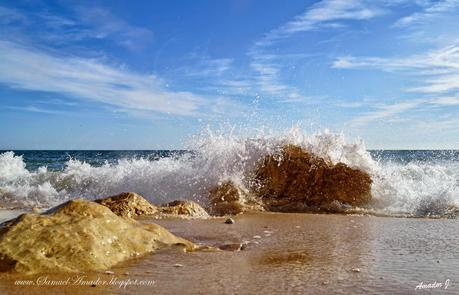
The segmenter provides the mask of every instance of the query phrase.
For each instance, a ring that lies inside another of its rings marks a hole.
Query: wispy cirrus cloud
[[[47,52],[7,41],[0,41],[0,82],[10,87],[19,89],[57,93],[63,95],[100,102],[128,110],[149,111],[177,115],[194,115],[207,104],[207,100],[203,97],[190,92],[169,90],[159,78],[154,75],[139,74],[125,69],[104,64],[94,59],[64,56],[60,56],[52,52]]]
[[[292,87],[280,82],[280,73],[281,71],[280,66],[270,59],[266,59],[258,55],[252,55],[253,60],[250,66],[257,74],[256,80],[258,86],[261,93],[266,93],[273,96],[278,96],[282,95]]]
[[[373,4],[369,1],[359,0],[323,0],[311,6],[302,14],[295,17],[290,21],[269,32],[265,37],[257,42],[255,46],[266,46],[279,39],[284,38],[296,33],[314,30],[321,28],[339,28],[344,25],[339,21],[354,20],[365,20],[373,18],[384,13],[384,9]]]
[[[35,34],[28,34],[28,38],[36,39],[42,42],[46,42],[50,45],[57,44],[69,44],[81,42],[87,40],[109,40],[120,46],[134,51],[143,49],[153,41],[153,32],[149,29],[144,27],[132,25],[125,20],[115,15],[109,10],[105,8],[94,6],[85,7],[73,6],[69,8],[70,12],[66,16],[53,14],[48,10],[44,10],[28,12],[3,6],[0,6],[0,24],[4,24],[0,31],[5,36],[14,36],[19,32],[34,32]]]
[[[423,54],[417,54],[405,57],[390,57],[386,58],[376,57],[356,57],[350,56],[337,58],[332,64],[332,68],[343,69],[375,69],[385,71],[401,71],[417,77],[421,86],[405,89],[410,92],[439,94],[459,90],[459,45],[455,44],[439,49],[433,50]]]
[[[310,99],[310,97],[302,95],[300,90],[292,86],[282,79],[282,71],[286,61],[281,53],[273,53],[272,48],[276,43],[295,34],[320,29],[339,29],[345,25],[340,21],[355,20],[365,20],[373,18],[384,13],[383,9],[373,5],[369,2],[361,0],[323,0],[307,8],[304,13],[296,16],[291,20],[270,31],[262,38],[256,41],[248,54],[252,61],[250,65],[256,74],[254,78],[261,93],[278,99],[285,102],[297,102]]]
[[[190,62],[190,65],[180,67],[174,70],[178,73],[191,77],[219,77],[223,75],[232,68],[233,63],[235,59],[229,58],[217,58],[213,59],[206,57],[199,57],[193,56],[193,62]]]
[[[354,20],[363,20],[370,19],[384,13],[384,9],[378,7],[365,0],[323,0],[305,9],[304,13],[270,31],[254,42],[247,54],[250,59],[247,70],[241,75],[239,70],[234,71],[234,59],[228,58],[211,59],[206,57],[198,56],[198,63],[176,70],[189,77],[204,77],[209,79],[207,88],[226,95],[242,95],[259,96],[273,99],[279,102],[288,103],[297,103],[309,101],[314,97],[302,94],[299,88],[292,86],[292,82],[283,77],[284,72],[292,69],[291,65],[300,62],[312,54],[283,52],[273,48],[277,42],[298,33],[319,29],[339,29],[346,25],[339,21]]]
[[[404,101],[391,104],[381,104],[376,106],[374,110],[364,113],[356,117],[350,121],[350,126],[363,126],[369,123],[376,121],[382,120],[402,113],[420,106],[426,101],[423,100],[415,100],[411,101]]]
[[[119,44],[131,50],[143,49],[147,45],[153,40],[153,32],[147,28],[133,25],[111,13],[109,10],[101,7],[75,7],[76,15],[75,13],[76,25],[85,26],[90,30],[85,30],[85,34],[89,37],[100,39],[110,38]]]
[[[13,110],[23,111],[35,113],[49,114],[54,115],[59,114],[63,114],[67,112],[63,111],[46,109],[31,105],[26,105],[28,106],[6,106],[2,108]]]
[[[459,0],[441,0],[439,1],[424,1],[420,3],[423,8],[419,11],[403,17],[396,21],[394,25],[397,27],[403,27],[417,24],[421,24],[428,20],[433,18],[438,17],[446,13],[449,13],[459,7]]]
[[[452,106],[459,105],[459,95],[455,96],[453,96],[437,97],[429,101],[430,104],[441,106]]]
[[[374,68],[388,71],[405,70],[417,70],[422,69],[426,71],[421,73],[437,73],[441,70],[448,72],[459,69],[459,45],[454,44],[449,46],[422,54],[417,54],[410,56],[381,58],[383,57],[357,57],[349,56],[341,57],[335,60],[332,65],[333,68],[341,68],[345,69],[358,68]]]
[[[397,72],[415,77],[419,86],[406,88],[405,91],[411,93],[415,93],[423,98],[414,100],[410,99],[394,104],[375,106],[373,111],[367,112],[355,118],[351,123],[355,125],[364,125],[374,121],[390,117],[413,109],[419,107],[445,107],[459,105],[459,45],[455,44],[440,49],[432,50],[422,54],[415,54],[411,56],[401,57],[356,57],[352,56],[340,57],[333,62],[332,68],[341,69],[372,69],[390,72]]]

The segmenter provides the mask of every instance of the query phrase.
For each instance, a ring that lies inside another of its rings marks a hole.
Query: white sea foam
[[[29,172],[22,158],[10,152],[0,154],[0,199],[7,202],[15,201],[23,205],[30,206],[38,204],[51,206],[70,198],[81,197],[92,199],[127,191],[134,191],[145,196],[154,202],[163,202],[174,199],[193,199],[199,202],[205,201],[207,193],[211,187],[224,180],[230,179],[241,185],[246,185],[248,175],[263,156],[277,151],[284,144],[296,144],[320,156],[330,159],[333,163],[342,162],[350,166],[367,171],[374,180],[372,191],[375,201],[373,209],[388,213],[402,213],[427,215],[431,213],[442,215],[449,205],[458,206],[459,191],[458,187],[459,175],[459,162],[419,163],[376,162],[368,153],[363,142],[346,143],[343,135],[327,132],[309,135],[296,127],[280,135],[267,135],[263,133],[252,138],[243,138],[230,133],[207,132],[205,136],[196,137],[190,145],[190,150],[195,151],[180,156],[150,160],[144,158],[122,159],[115,163],[96,167],[74,159],[68,160],[63,171],[57,172],[50,171],[45,167],[40,167],[37,171]]]

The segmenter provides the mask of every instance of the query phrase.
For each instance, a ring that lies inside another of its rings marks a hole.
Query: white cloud
[[[370,4],[363,0],[323,0],[311,6],[302,14],[295,17],[290,21],[270,31],[262,38],[258,40],[248,54],[252,61],[250,65],[257,75],[254,78],[258,87],[258,91],[262,94],[277,98],[280,101],[306,101],[310,98],[301,95],[299,89],[290,85],[282,80],[281,74],[286,62],[283,60],[283,55],[278,53],[273,54],[271,50],[272,45],[281,39],[289,37],[294,34],[314,30],[319,28],[328,29],[333,29],[342,28],[343,24],[338,22],[348,20],[364,20],[372,18],[382,14],[384,10]]]
[[[375,110],[364,114],[354,119],[351,124],[359,125],[363,125],[376,120],[390,117],[412,109],[416,107],[424,107],[429,106],[446,107],[455,105],[459,105],[459,45],[455,44],[447,47],[412,56],[387,58],[375,57],[354,57],[350,56],[338,58],[332,65],[333,68],[344,69],[373,69],[392,72],[401,72],[417,78],[420,85],[404,89],[408,92],[418,93],[423,99],[409,100],[395,104],[379,107]]]
[[[85,33],[90,37],[100,39],[110,38],[119,44],[129,49],[134,50],[142,49],[153,40],[153,33],[148,29],[143,27],[131,25],[124,20],[114,15],[107,9],[100,7],[80,7],[76,9],[76,24],[90,27],[90,30],[85,30]]]
[[[438,94],[459,90],[459,45],[455,44],[438,50],[434,50],[427,53],[404,57],[385,58],[375,57],[343,57],[339,58],[333,62],[332,67],[340,69],[356,69],[360,68],[375,69],[386,71],[399,71],[408,73],[412,75],[420,77],[421,86],[408,89],[406,90],[410,92],[425,93],[434,93]]]
[[[372,122],[388,118],[399,114],[415,108],[419,106],[425,102],[422,100],[414,100],[412,101],[407,101],[386,105],[382,105],[378,106],[376,110],[365,113],[353,119],[350,123],[350,125],[357,126],[362,126]]]
[[[257,80],[260,91],[274,96],[278,96],[285,92],[285,91],[289,89],[289,86],[282,84],[279,80],[280,70],[275,64],[271,63],[264,62],[258,59],[254,59],[256,60],[250,64],[253,70],[258,73]]]
[[[459,45],[452,45],[441,49],[432,51],[422,54],[417,54],[412,56],[388,58],[374,57],[355,57],[349,56],[345,57],[341,57],[334,61],[332,65],[333,68],[351,69],[352,68],[373,68],[388,71],[394,71],[398,70],[405,71],[417,70],[422,69],[426,71],[422,73],[439,72],[440,69],[443,72],[450,72],[459,70]]]
[[[168,90],[160,79],[154,75],[141,74],[104,64],[94,59],[89,59],[74,57],[63,57],[53,53],[38,50],[6,41],[0,41],[0,82],[14,88],[55,93],[100,102],[130,110],[149,111],[178,115],[195,115],[206,103],[206,99],[189,92]]]
[[[72,8],[73,13],[66,16],[52,14],[49,9],[45,9],[34,12],[27,12],[23,10],[0,6],[0,24],[4,25],[0,30],[6,36],[13,38],[20,32],[33,32],[33,34],[26,33],[29,38],[47,42],[51,45],[60,44],[66,44],[78,42],[89,39],[106,39],[111,41],[130,50],[139,50],[144,48],[153,41],[153,33],[150,29],[133,25],[118,17],[105,8],[97,7],[80,7]]]
[[[231,67],[234,61],[232,58],[222,58],[212,59],[205,57],[200,57],[198,61],[190,66],[184,66],[180,68],[176,69],[176,71],[184,75],[192,77],[212,77],[212,76],[216,77],[221,76],[226,72],[231,69]]]
[[[420,24],[424,22],[429,19],[440,16],[446,13],[448,13],[459,7],[459,0],[441,0],[439,1],[434,1],[426,3],[423,3],[424,8],[421,12],[417,12],[407,16],[400,18],[395,24],[395,26],[402,27],[415,24]]]
[[[459,96],[449,96],[445,97],[441,97],[435,98],[430,101],[430,103],[434,105],[445,106],[450,106],[459,105]]]
[[[368,3],[372,3],[361,0],[323,0],[313,5],[302,14],[295,17],[293,20],[286,23],[268,33],[265,38],[256,43],[259,46],[265,46],[277,39],[283,38],[295,33],[309,31],[322,27],[331,28],[339,28],[343,26],[338,21],[353,20],[364,20],[373,18],[384,13],[384,10]]]
[[[27,106],[20,107],[16,106],[7,106],[4,108],[14,110],[18,110],[22,112],[26,111],[27,112],[40,113],[47,114],[51,114],[53,115],[58,114],[62,114],[67,112],[62,111],[45,109],[37,107],[32,105],[29,105]]]
[[[435,120],[425,121],[418,121],[417,124],[417,128],[420,130],[428,130],[431,132],[438,132],[440,133],[448,131],[455,131],[457,132],[459,124],[459,119],[457,118],[450,118],[448,119]],[[453,143],[458,144],[457,139],[456,138],[452,139]],[[456,144],[456,149],[457,149],[457,145]],[[455,140],[456,142],[453,141]]]

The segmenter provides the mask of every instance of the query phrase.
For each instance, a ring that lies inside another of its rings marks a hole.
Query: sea
[[[0,201],[4,207],[50,207],[72,198],[94,199],[128,191],[137,192],[156,204],[176,199],[189,199],[204,203],[209,189],[225,180],[230,180],[243,187],[247,184],[248,176],[260,159],[265,155],[275,153],[285,144],[296,144],[335,163],[341,162],[369,173],[373,179],[372,196],[375,201],[361,209],[367,213],[400,216],[427,217],[456,217],[459,206],[459,150],[368,150],[363,141],[348,143],[342,134],[325,133],[307,134],[299,130],[292,130],[284,134],[273,136],[262,135],[249,138],[224,134],[214,134],[197,140],[185,150],[0,150]]]

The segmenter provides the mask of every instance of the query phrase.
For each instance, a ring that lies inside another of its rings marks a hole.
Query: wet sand
[[[4,223],[3,222],[14,218],[23,213],[28,212],[31,210],[13,209],[0,209],[0,223]]]
[[[11,273],[0,274],[0,294],[7,294],[311,294],[459,294],[459,225],[458,220],[398,218],[366,216],[299,214],[258,213],[235,216],[235,224],[225,224],[222,218],[203,220],[179,220],[175,219],[153,220],[175,234],[198,243],[215,246],[225,244],[249,242],[243,251],[204,252],[182,253],[174,248],[130,261],[112,269],[113,274],[100,273],[72,274],[52,274],[37,276],[27,276]],[[119,283],[136,280],[152,285],[119,287]],[[96,285],[72,285],[76,278],[84,276],[83,281],[94,280]],[[433,289],[416,290],[422,281],[425,286],[436,282],[443,286]],[[23,286],[15,285],[16,280],[29,280],[35,285]],[[48,286],[49,283],[69,279],[63,286]],[[141,222],[152,222],[147,218],[141,218]],[[109,282],[102,286],[103,281]]]

